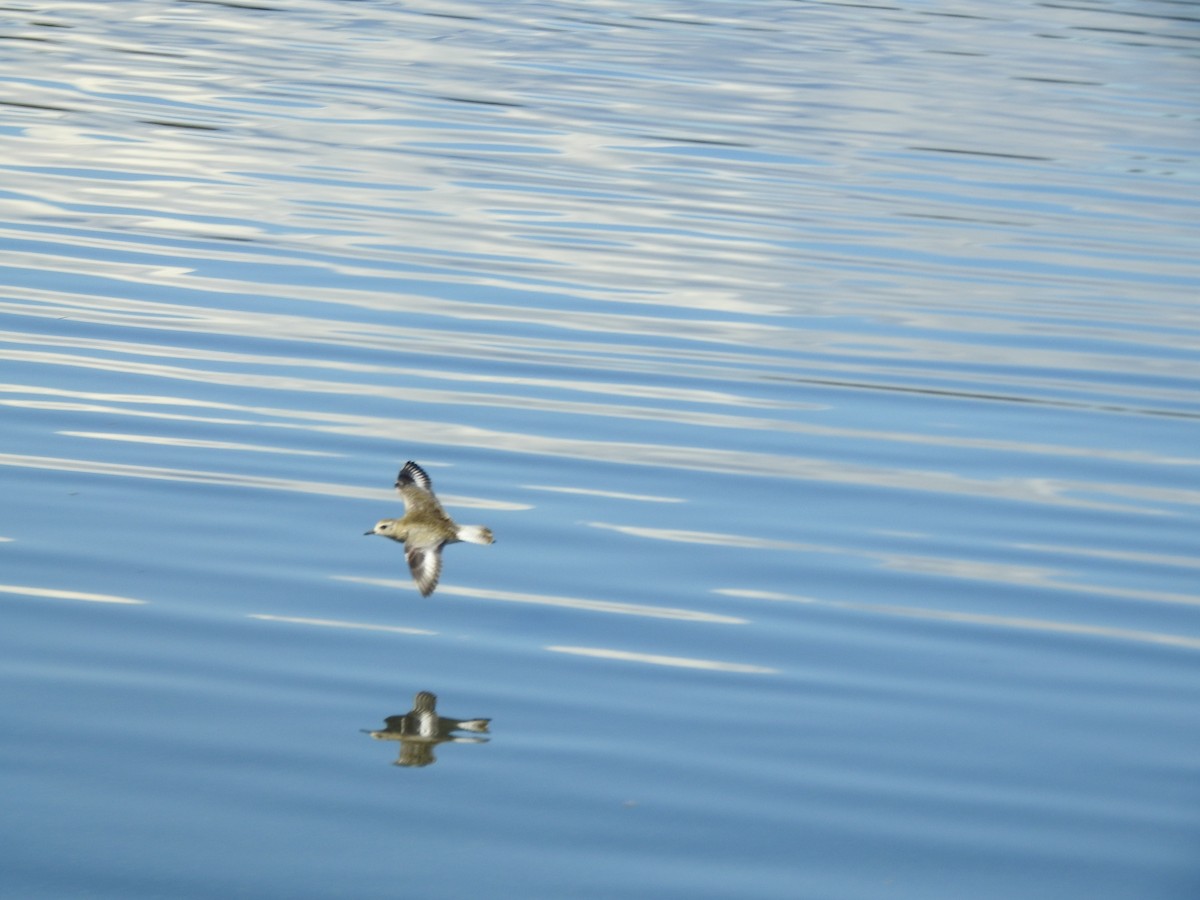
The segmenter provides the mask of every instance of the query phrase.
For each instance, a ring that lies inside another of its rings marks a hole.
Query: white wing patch
[[[440,548],[406,548],[406,557],[414,580],[422,596],[429,596],[435,589],[439,580],[442,563]]]

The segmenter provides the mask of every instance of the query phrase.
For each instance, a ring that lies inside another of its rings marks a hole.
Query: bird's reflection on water
[[[486,743],[489,738],[460,736],[453,733],[462,731],[487,734],[490,718],[458,719],[441,716],[436,711],[437,696],[427,691],[421,691],[414,696],[414,708],[405,714],[389,716],[384,720],[385,728],[381,730],[362,730],[376,740],[400,741],[401,746],[395,765],[410,767],[418,767],[432,764],[437,761],[432,749],[439,744],[449,742],[464,743]]]

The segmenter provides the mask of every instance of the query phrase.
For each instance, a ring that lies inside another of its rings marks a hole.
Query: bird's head
[[[407,529],[402,527],[399,519],[382,519],[376,523],[372,529],[364,533],[366,535],[378,535],[385,536],[400,541],[405,541]]]

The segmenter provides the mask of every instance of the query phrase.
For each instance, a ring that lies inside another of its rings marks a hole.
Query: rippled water
[[[1188,2],[864,4],[772,2],[122,2],[9,5],[0,21],[1,406],[0,641],[3,893],[17,897],[323,897],[1183,898],[1200,891],[1200,557],[1197,75],[1200,5]],[[404,459],[419,460],[458,521],[490,525],[496,545],[448,547],[437,593],[418,597],[399,546],[361,533],[401,506],[390,485]],[[441,716],[491,723],[449,733],[402,719],[419,691],[435,692]]]

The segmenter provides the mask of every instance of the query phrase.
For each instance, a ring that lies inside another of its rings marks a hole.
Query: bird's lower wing
[[[434,590],[439,580],[442,563],[440,548],[406,548],[406,556],[413,578],[422,596],[429,596]]]

